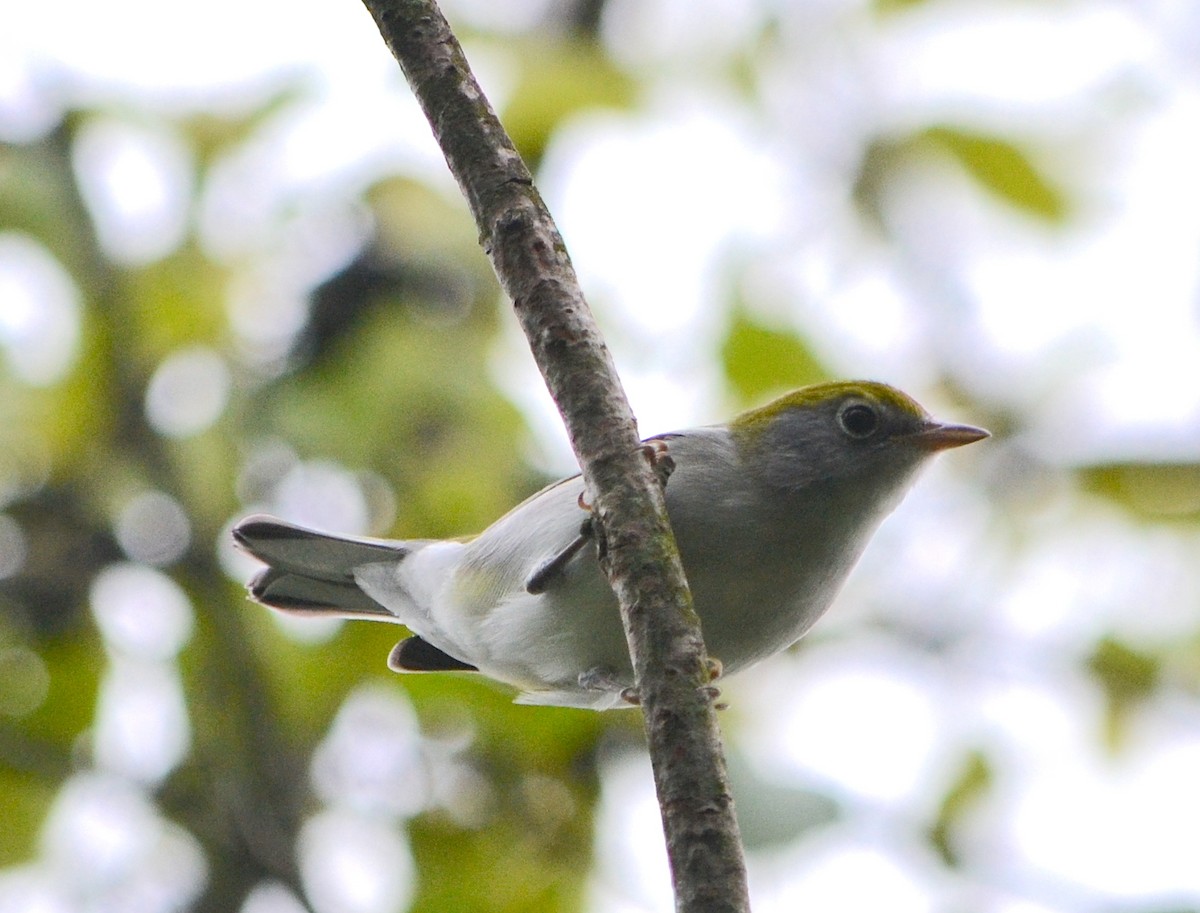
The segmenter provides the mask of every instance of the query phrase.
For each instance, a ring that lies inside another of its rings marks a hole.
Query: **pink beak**
[[[977,427],[958,424],[943,424],[931,421],[925,427],[908,438],[915,446],[934,452],[966,445],[990,437],[989,432]]]

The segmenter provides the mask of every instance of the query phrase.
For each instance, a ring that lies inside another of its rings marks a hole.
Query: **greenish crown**
[[[874,401],[889,410],[910,414],[915,418],[925,418],[927,414],[919,404],[905,393],[891,386],[880,382],[856,380],[852,381],[837,381],[815,384],[792,391],[764,405],[739,414],[729,424],[735,435],[754,437],[770,426],[781,413],[798,409],[810,409],[829,402],[839,402],[851,396]]]

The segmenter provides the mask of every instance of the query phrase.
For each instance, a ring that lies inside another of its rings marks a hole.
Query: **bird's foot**
[[[705,665],[708,676],[708,683],[699,687],[701,692],[713,705],[716,710],[726,710],[729,704],[717,700],[721,693],[719,688],[712,683],[721,677],[723,673],[723,665],[720,660],[714,657],[708,656],[705,660]]]
[[[668,442],[660,438],[652,438],[643,443],[640,449],[658,478],[661,485],[665,487],[670,476],[676,465],[674,459],[670,454]]]
[[[629,686],[611,669],[603,667],[595,667],[579,674],[578,679],[578,686],[585,690],[617,693],[624,702],[635,706],[640,704],[640,698],[637,689]]]
[[[579,687],[585,690],[596,691],[619,692],[627,686],[610,667],[597,666],[580,673],[577,680]]]
[[[721,693],[720,689],[716,686],[710,684],[700,686],[698,690],[706,699],[712,703],[715,710],[724,710],[728,708],[728,703],[719,700]]]
[[[644,455],[659,479],[660,484],[665,486],[669,477],[675,468],[676,464],[669,452],[669,447],[666,441],[660,438],[646,440],[637,450]],[[579,508],[589,513],[593,513],[593,505],[588,499],[586,489],[578,494],[577,501]]]

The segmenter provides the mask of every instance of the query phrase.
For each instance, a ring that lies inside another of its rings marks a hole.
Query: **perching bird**
[[[709,654],[730,674],[777,653],[799,639],[828,607],[875,529],[911,486],[919,469],[939,451],[984,439],[988,433],[972,426],[937,423],[909,396],[885,384],[859,381],[820,384],[798,390],[722,424],[656,436],[648,441],[667,448],[675,466],[666,487],[666,504]],[[401,623],[413,634],[393,648],[388,665],[398,671],[475,670],[521,690],[518,702],[606,709],[629,705],[633,675],[616,599],[599,567],[581,476],[575,475],[540,490],[472,539],[396,541],[342,537],[305,529],[265,516],[248,517],[232,531],[239,545],[269,565],[249,584],[252,598],[287,612],[375,619]]]

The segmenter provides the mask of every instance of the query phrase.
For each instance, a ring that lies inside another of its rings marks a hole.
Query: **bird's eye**
[[[838,414],[838,421],[843,431],[849,436],[856,439],[864,439],[870,437],[878,428],[880,424],[880,418],[877,412],[872,406],[859,402],[855,402],[844,407]]]

